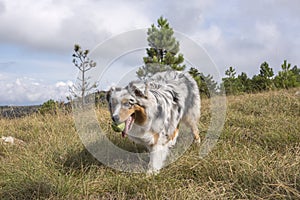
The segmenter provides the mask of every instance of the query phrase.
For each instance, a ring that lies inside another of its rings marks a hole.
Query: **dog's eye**
[[[129,104],[133,105],[135,102],[135,100],[133,99],[129,99]]]
[[[123,105],[125,107],[130,107],[132,105],[128,102],[124,102]]]

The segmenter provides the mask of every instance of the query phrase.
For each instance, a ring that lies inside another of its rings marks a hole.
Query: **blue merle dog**
[[[188,73],[171,71],[157,73],[146,81],[133,81],[123,88],[118,88],[112,87],[107,94],[107,98],[112,119],[116,124],[125,122],[125,128],[122,133],[123,138],[126,136],[135,142],[145,145],[150,152],[149,173],[157,173],[163,166],[169,152],[169,148],[175,144],[178,135],[180,123],[185,123],[191,130],[194,136],[195,142],[200,143],[199,131],[197,126],[200,116],[200,97],[198,87],[194,79]]]

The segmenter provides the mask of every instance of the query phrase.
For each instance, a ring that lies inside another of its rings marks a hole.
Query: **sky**
[[[129,1],[119,0],[106,1],[102,0],[42,0],[38,1],[28,0],[0,0],[0,105],[28,105],[41,104],[50,99],[65,101],[69,91],[69,87],[76,81],[77,75],[76,69],[72,63],[72,57],[74,44],[80,44],[83,49],[94,49],[100,44],[120,34],[135,30],[149,28],[161,16],[167,18],[172,28],[177,32],[184,34],[204,49],[222,74],[231,66],[235,67],[237,73],[246,72],[250,77],[258,73],[260,64],[267,61],[276,73],[285,59],[293,65],[299,66],[300,62],[299,52],[300,42],[300,0],[255,0],[251,1],[229,0],[192,0],[188,1],[170,0],[161,1],[155,0],[133,0]],[[99,86],[100,90],[105,89],[116,82],[111,77],[116,72],[121,74],[126,71],[132,71],[131,64],[138,65],[142,60],[132,62],[127,59],[120,59],[115,64],[115,69],[107,75]],[[137,54],[142,55],[140,50]],[[125,41],[129,43],[135,41]]]

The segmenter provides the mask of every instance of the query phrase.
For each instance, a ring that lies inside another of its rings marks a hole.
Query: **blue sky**
[[[222,73],[230,66],[234,66],[238,72],[246,72],[250,76],[259,72],[259,65],[266,60],[274,70],[278,71],[285,58],[293,65],[299,65],[300,29],[299,14],[300,1],[296,0],[256,0],[250,1],[230,0],[226,1],[216,0],[191,0],[187,2],[183,1],[134,0],[130,1],[114,0],[107,1],[101,0],[76,0],[72,1],[62,0],[43,0],[39,1],[27,0],[0,0],[0,105],[23,105],[40,104],[49,99],[64,100],[68,92],[68,87],[76,78],[77,73],[72,63],[73,44],[78,43],[85,49],[92,49],[104,41],[113,36],[124,32],[142,28],[148,28],[152,23],[156,23],[157,18],[162,15],[167,18],[174,29],[186,35],[205,48],[208,53]],[[100,85],[100,89],[105,89],[115,81],[106,77],[104,85]],[[121,71],[128,65],[125,60],[115,68]]]

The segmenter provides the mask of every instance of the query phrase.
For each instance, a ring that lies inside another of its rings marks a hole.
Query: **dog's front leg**
[[[166,159],[168,155],[168,151],[169,149],[167,145],[163,145],[157,144],[150,148],[150,160],[149,165],[148,174],[157,174],[159,171],[163,166]]]

